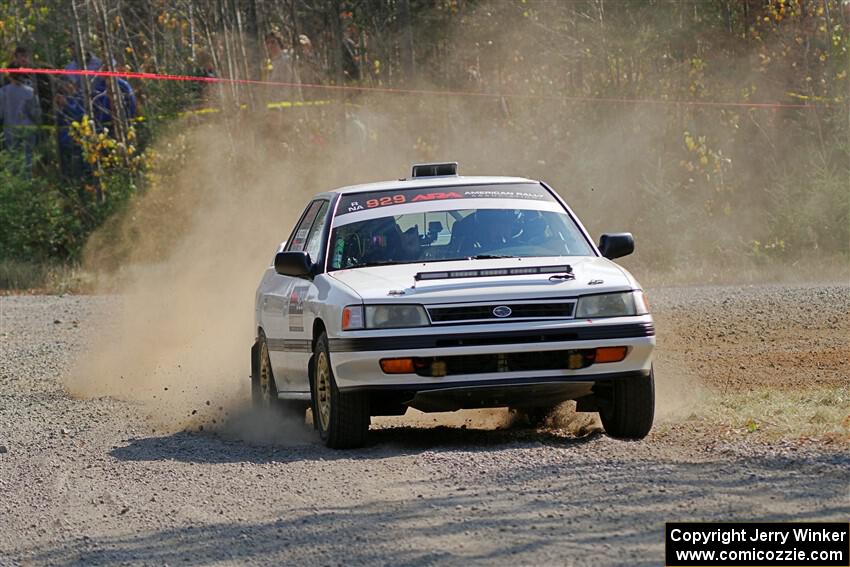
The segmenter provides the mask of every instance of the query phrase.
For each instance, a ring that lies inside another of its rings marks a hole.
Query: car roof
[[[512,184],[521,183],[540,183],[537,181],[519,177],[487,176],[461,176],[452,175],[448,176],[433,176],[376,182],[342,187],[325,192],[322,194],[345,194],[382,191],[387,190],[412,189],[436,187],[450,187],[474,185]]]

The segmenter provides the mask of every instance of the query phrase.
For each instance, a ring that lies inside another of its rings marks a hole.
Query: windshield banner
[[[555,200],[548,190],[538,184],[525,183],[520,184],[438,187],[431,187],[412,189],[387,190],[375,192],[348,194],[343,195],[337,209],[337,216],[399,205],[459,199],[502,199],[544,201],[554,202]]]

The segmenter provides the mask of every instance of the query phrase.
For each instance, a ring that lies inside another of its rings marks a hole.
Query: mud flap
[[[311,411],[312,421],[314,429],[318,431],[318,420],[316,419],[317,413],[314,378],[315,374],[314,365],[314,360],[315,356],[311,356],[308,362],[308,380],[311,396],[309,407]]]
[[[251,348],[251,370],[250,379],[254,382],[259,382],[259,341],[255,341]]]

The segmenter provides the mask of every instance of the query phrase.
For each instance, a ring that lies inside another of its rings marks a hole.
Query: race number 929
[[[366,208],[373,208],[383,206],[401,204],[405,203],[406,199],[404,195],[395,195],[393,196],[388,196],[375,199],[370,199],[366,201]]]

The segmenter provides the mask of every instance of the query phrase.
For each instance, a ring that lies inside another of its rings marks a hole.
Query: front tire
[[[314,349],[313,394],[313,415],[322,440],[329,448],[340,449],[362,447],[366,441],[370,419],[368,394],[360,392],[339,392],[330,362],[327,334],[323,332],[316,341]]]
[[[604,429],[609,436],[616,438],[635,440],[642,439],[647,436],[652,427],[654,416],[655,403],[654,384],[654,373],[652,369],[647,376],[632,377],[616,381],[612,385],[609,401],[599,412]]]

